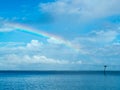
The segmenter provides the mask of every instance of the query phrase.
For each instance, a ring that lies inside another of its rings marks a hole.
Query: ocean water
[[[0,71],[0,90],[120,90],[120,72],[116,71],[113,72],[113,71],[106,72],[105,74],[105,76],[103,71],[75,71],[77,72],[71,71],[25,71],[27,72],[21,71]]]

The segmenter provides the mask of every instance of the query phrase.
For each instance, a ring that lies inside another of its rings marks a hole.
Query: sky
[[[119,6],[120,0],[0,0],[0,70],[103,70],[103,65],[108,65],[108,70],[120,70],[120,4]]]

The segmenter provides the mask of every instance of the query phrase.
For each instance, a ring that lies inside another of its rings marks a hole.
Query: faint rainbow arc
[[[62,43],[60,44],[63,44],[75,50],[75,51],[79,51],[79,48],[71,43],[71,42],[60,37],[49,33],[44,32],[41,30],[33,28],[29,26],[19,24],[13,23],[9,23],[7,24],[15,29],[19,30],[20,31],[24,31],[30,33],[31,33],[42,36],[48,38],[52,38],[60,42]]]

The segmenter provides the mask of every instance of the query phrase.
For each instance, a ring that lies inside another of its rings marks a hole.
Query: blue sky
[[[119,62],[120,54],[120,4],[119,6],[120,0],[109,0],[111,1],[105,0],[90,0],[0,0],[0,69],[5,70],[9,70],[7,69],[14,70],[99,70],[103,69],[103,65],[107,64],[110,70],[115,70],[119,69],[120,61]],[[44,32],[44,35],[41,34]]]

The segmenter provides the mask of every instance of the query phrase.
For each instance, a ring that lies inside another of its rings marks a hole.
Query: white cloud
[[[110,0],[112,1],[104,0],[91,0],[93,1],[89,0],[58,0],[54,2],[44,3],[43,3],[39,5],[42,10],[46,12],[49,12],[55,14],[68,14],[77,15],[87,18],[87,17],[91,18],[102,17],[109,16],[113,15],[120,14],[120,7],[119,5],[120,1],[118,0]]]
[[[62,44],[65,43],[61,40],[62,41],[55,39],[57,38],[50,37],[52,38],[47,39],[48,43],[55,44]]]
[[[8,65],[8,67],[13,67],[13,64],[15,69],[16,67],[22,65],[24,65],[31,67],[29,65],[33,65],[32,67],[34,66],[35,67],[34,64],[37,64],[38,66],[42,64],[42,65],[46,64],[44,65],[63,65],[65,64],[69,66],[69,65],[78,64],[78,65],[83,63],[82,62],[82,61],[75,59],[71,61],[70,57],[68,56],[73,53],[75,54],[76,53],[64,47],[59,48],[62,50],[58,50],[58,48],[54,47],[54,43],[52,46],[52,47],[48,45],[49,43],[47,45],[37,40],[31,40],[31,42],[26,44],[25,43],[23,44],[16,42],[18,43],[12,42],[1,42],[0,45],[2,45],[2,47],[0,49],[1,53],[0,51],[0,57],[1,63],[0,63],[3,67],[4,66]],[[57,44],[58,46],[60,45],[58,44]],[[67,57],[69,58],[64,58]],[[20,68],[22,69],[21,66]]]
[[[120,34],[116,31],[118,30],[97,30],[99,31],[95,31],[88,34],[90,35],[82,36],[72,41],[72,44],[74,44],[79,47],[80,46],[82,51],[77,53],[72,50],[73,49],[67,48],[61,45],[54,39],[47,39],[47,44],[45,43],[43,43],[38,40],[32,40],[28,43],[24,44],[18,43],[17,44],[13,43],[9,43],[11,45],[6,46],[7,44],[8,43],[3,43],[6,47],[1,47],[0,49],[1,53],[0,51],[1,58],[0,59],[2,61],[1,64],[3,63],[4,64],[8,63],[17,65],[25,63],[26,65],[31,64],[65,64],[69,65],[76,64],[84,64],[89,63],[94,64],[98,63],[101,64],[105,62],[109,63],[111,63],[107,60],[113,58],[117,63],[118,59],[114,57],[119,56],[120,52],[118,51],[119,49],[119,45],[113,47],[112,44],[116,42],[113,41],[116,41],[116,37]],[[99,46],[102,42],[103,45]],[[16,47],[12,47],[12,45],[14,46]],[[100,59],[105,58],[102,60]],[[109,47],[106,46],[109,45]],[[1,42],[0,44],[2,44]],[[52,46],[51,44],[52,42]],[[56,46],[57,44],[57,48]],[[52,41],[49,41],[50,40]],[[82,52],[84,53],[81,53]],[[111,53],[112,52],[114,53]]]
[[[26,48],[34,50],[39,49],[41,48],[42,44],[42,43],[37,40],[31,40],[31,42],[26,45]]]
[[[101,42],[106,43],[107,43],[111,42],[117,38],[118,34],[118,32],[114,30],[110,30],[106,31],[100,30],[101,31],[96,31],[91,33],[91,35],[94,35],[88,38],[89,40],[94,42],[98,42],[103,43]]]
[[[90,43],[86,45],[96,44],[95,43],[98,45],[102,44],[107,45],[105,44],[111,43],[115,40],[116,40],[118,35],[120,35],[118,31],[116,30],[99,30],[97,31],[93,31],[86,35],[79,37],[77,37],[74,41],[73,39],[73,43],[75,43],[79,45],[81,42],[81,44],[85,43],[83,44],[88,43]]]
[[[86,61],[92,64],[106,64],[104,63],[109,64],[118,64],[117,62],[119,61],[120,53],[120,46],[118,36],[120,36],[120,34],[117,29],[116,27],[116,30],[101,30],[93,31],[90,33],[84,36],[79,37],[74,40],[73,39],[73,43],[77,45],[83,47],[81,48],[85,53],[82,54],[86,56],[84,57],[88,57]]]
[[[2,23],[0,23],[1,24],[0,27],[0,32],[9,32],[15,30],[16,30],[16,28],[12,26],[11,26],[8,24],[4,22]]]
[[[44,56],[36,55],[31,55],[33,56],[29,55],[20,55],[14,54],[11,54],[4,56],[3,60],[4,58],[4,62],[9,63],[13,64],[12,63],[16,64],[20,64],[24,63],[28,64],[32,64],[36,63],[41,64],[67,64],[70,62],[61,60],[55,60],[51,58],[48,58]]]
[[[51,58],[47,58],[46,56],[36,55],[26,55],[12,54],[7,54],[9,55],[5,55],[2,57],[3,56],[0,57],[1,61],[1,64],[7,64],[7,63],[16,65],[25,64],[27,65],[32,64],[81,64],[82,62],[81,61],[77,61],[71,62],[67,60],[58,60]]]

